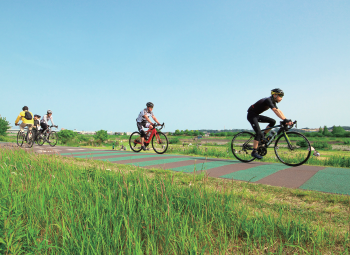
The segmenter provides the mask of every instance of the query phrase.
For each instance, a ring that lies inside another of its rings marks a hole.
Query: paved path
[[[31,150],[38,153],[52,154],[55,153],[70,157],[81,158],[87,158],[121,164],[129,164],[142,167],[151,168],[168,169],[174,171],[189,173],[199,173],[205,171],[211,177],[231,179],[291,188],[295,188],[350,195],[350,168],[339,168],[315,166],[305,166],[291,167],[281,164],[261,162],[256,161],[249,163],[242,163],[236,160],[218,159],[206,159],[203,157],[196,157],[166,154],[162,155],[151,153],[136,153],[128,151],[97,150],[75,147],[65,147],[57,146],[53,148],[45,145],[41,147],[36,145]],[[6,146],[6,144],[1,144],[1,146]]]

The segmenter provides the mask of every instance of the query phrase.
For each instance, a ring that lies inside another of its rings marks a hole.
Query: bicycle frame
[[[280,128],[275,136],[266,144],[266,148],[274,141],[277,136],[283,132],[283,136],[284,136],[287,142],[289,149],[291,149],[292,151],[293,148],[291,144],[291,142],[287,134],[286,135],[286,131],[290,130],[293,126],[297,124],[297,121],[295,121],[290,127],[282,125],[278,125],[261,130],[262,132],[268,130],[275,128]]]
[[[153,123],[153,128],[151,129],[149,129],[144,133],[148,134],[150,133],[149,137],[147,141],[146,140],[143,142],[147,143],[150,143],[154,135],[158,136],[156,135],[158,135],[156,127],[157,126],[159,125],[154,125]],[[137,142],[135,143],[141,144],[141,142]],[[163,127],[159,129],[160,131]],[[159,136],[158,137],[159,139]]]

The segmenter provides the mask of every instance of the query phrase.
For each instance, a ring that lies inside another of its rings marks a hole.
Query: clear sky
[[[13,124],[22,107],[26,104],[33,113],[43,115],[48,108],[52,110],[55,123],[61,128],[83,130],[133,131],[137,129],[135,119],[148,101],[155,103],[154,112],[159,121],[167,123],[165,131],[173,131],[177,129],[215,129],[250,128],[246,115],[248,107],[259,99],[270,95],[270,90],[279,87],[285,91],[285,96],[279,106],[288,118],[297,119],[299,128],[338,125],[350,126],[349,102],[350,88],[350,0],[330,1],[260,1],[206,1],[202,0],[132,1],[0,1],[0,79],[1,89],[0,114]],[[278,119],[270,109],[265,115]]]

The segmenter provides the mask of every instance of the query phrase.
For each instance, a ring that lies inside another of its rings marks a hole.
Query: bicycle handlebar
[[[158,126],[162,126],[161,127],[159,130],[163,129],[165,126],[164,122],[161,124],[154,123],[153,126],[154,128]]]
[[[292,125],[289,126],[283,123],[283,121],[280,122],[281,126],[281,129],[285,129],[283,130],[287,131],[293,128],[294,124],[297,128],[297,122],[296,119],[293,123],[292,121]]]

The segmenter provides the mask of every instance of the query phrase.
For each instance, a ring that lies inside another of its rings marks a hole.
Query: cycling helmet
[[[282,90],[278,88],[271,90],[271,95],[277,94],[280,95],[284,96],[284,94],[283,90]]]
[[[145,105],[148,107],[149,107],[153,108],[154,106],[155,105],[151,102],[149,102]]]
[[[52,111],[51,110],[47,110],[47,114],[52,114]]]
[[[28,110],[29,110],[27,106],[24,106],[22,109],[23,111]]]

